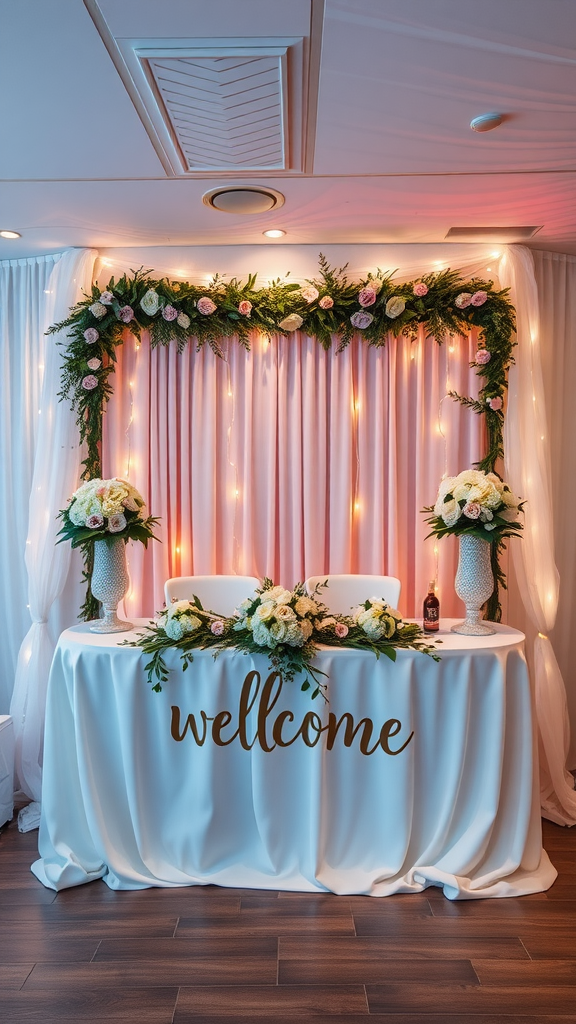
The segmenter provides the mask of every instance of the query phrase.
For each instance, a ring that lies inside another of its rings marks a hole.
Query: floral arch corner
[[[492,471],[503,454],[504,403],[507,387],[507,372],[513,359],[515,312],[505,290],[495,290],[493,282],[477,278],[467,279],[449,269],[424,275],[415,281],[394,284],[393,274],[379,271],[358,282],[349,281],[344,267],[334,270],[320,253],[318,278],[308,280],[304,286],[279,279],[262,288],[256,288],[256,275],[250,275],[245,282],[216,275],[206,287],[151,277],[152,271],[137,270],[117,281],[112,277],[103,291],[93,286],[91,295],[71,309],[69,317],[49,329],[48,333],[66,332],[60,399],[68,399],[76,413],[80,440],[87,445],[82,479],[101,476],[101,446],[104,409],[113,392],[112,378],[116,360],[115,348],[122,343],[126,328],[139,339],[143,330],[149,331],[152,347],[176,343],[180,352],[193,339],[199,349],[208,344],[217,357],[223,357],[221,339],[232,338],[249,351],[251,332],[288,336],[299,328],[327,350],[336,342],[339,352],[347,346],[356,331],[370,346],[385,347],[388,335],[415,338],[421,325],[438,345],[448,337],[478,329],[478,348],[474,364],[481,381],[477,399],[450,392],[452,398],[485,418],[487,444],[484,458],[477,464],[480,469]],[[502,544],[491,545],[495,589],[486,609],[490,618],[500,617],[498,589],[506,584],[499,557]],[[81,613],[88,619],[96,612],[90,593]],[[91,574],[90,551],[85,552],[85,577],[89,581]]]

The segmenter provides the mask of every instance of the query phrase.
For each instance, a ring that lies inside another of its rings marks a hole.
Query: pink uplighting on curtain
[[[441,346],[421,332],[416,341],[390,338],[386,348],[373,348],[356,338],[343,353],[327,352],[304,334],[269,340],[254,334],[250,353],[231,342],[222,361],[208,347],[197,353],[193,342],[180,354],[175,345],[151,351],[145,335],[140,346],[128,333],[118,355],[114,394],[104,419],[103,474],[128,477],[147,498],[153,514],[161,517],[160,544],[128,546],[132,587],[125,606],[128,615],[151,615],[163,605],[164,580],[173,575],[232,573],[268,576],[287,587],[311,575],[326,573],[388,573],[402,580],[401,609],[406,616],[419,616],[428,583],[438,573],[442,615],[461,615],[463,608],[452,590],[457,560],[456,539],[424,540],[427,529],[419,510],[434,502],[441,477],[472,466],[482,455],[481,419],[446,396],[448,389],[475,396],[479,380],[470,365],[476,347],[473,337],[449,339]]]

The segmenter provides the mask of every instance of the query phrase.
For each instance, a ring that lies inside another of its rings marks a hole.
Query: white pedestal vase
[[[93,596],[103,604],[104,617],[94,621],[89,628],[96,633],[111,633],[130,630],[134,624],[118,619],[117,606],[128,591],[130,581],[126,561],[126,546],[123,539],[115,538],[110,545],[105,540],[95,540],[94,545],[94,564],[91,585]]]
[[[475,636],[490,635],[496,632],[489,624],[480,618],[480,609],[493,592],[494,582],[491,564],[491,546],[489,542],[468,534],[462,534],[459,538],[459,560],[455,583],[456,594],[466,605],[466,617],[464,621],[452,627],[452,631],[463,634]]]

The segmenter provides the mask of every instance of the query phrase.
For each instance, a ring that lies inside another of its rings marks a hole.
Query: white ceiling
[[[22,232],[18,242],[0,241],[0,258],[34,255],[73,246],[92,246],[108,252],[144,247],[274,245],[261,234],[268,227],[282,227],[287,234],[280,244],[323,246],[365,243],[443,243],[450,227],[540,227],[528,245],[576,254],[576,0],[50,0],[0,0],[1,34],[0,85],[0,227]],[[282,51],[286,160],[281,169],[210,171],[176,167],[177,146],[150,99],[154,95],[136,56],[139,51],[171,53],[180,46],[184,54],[196,46],[210,54],[236,47]],[[216,212],[202,203],[202,193],[226,181],[271,186],[285,194],[285,205],[276,212],[245,216]],[[492,133],[473,133],[469,120],[489,110],[505,114],[504,123]],[[496,230],[490,243],[510,240]]]

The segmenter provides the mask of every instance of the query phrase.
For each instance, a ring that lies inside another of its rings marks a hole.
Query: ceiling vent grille
[[[460,239],[504,241],[517,240],[526,240],[531,238],[540,230],[540,226],[477,226],[473,227],[451,227],[445,237],[447,239],[452,239],[456,238]]]
[[[178,143],[186,170],[261,170],[285,168],[283,61],[281,56],[202,56],[147,59],[146,63],[158,97]]]

